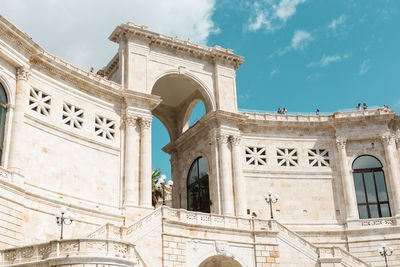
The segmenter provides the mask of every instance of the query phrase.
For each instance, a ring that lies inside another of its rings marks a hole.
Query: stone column
[[[245,179],[243,175],[242,168],[242,162],[243,158],[241,156],[240,142],[241,138],[240,136],[230,136],[230,140],[232,147],[233,182],[235,210],[236,216],[246,216],[247,203],[246,186]]]
[[[219,154],[220,163],[220,167],[221,191],[222,213],[224,215],[234,215],[234,208],[233,191],[232,180],[229,174],[229,170],[230,154],[228,144],[228,135],[221,134],[217,137]]]
[[[336,141],[338,150],[339,161],[340,165],[342,182],[344,197],[344,202],[346,210],[347,220],[355,220],[359,218],[355,191],[354,180],[350,172],[347,159],[346,146],[346,139],[342,138],[338,138]]]
[[[387,188],[391,191],[392,197],[395,203],[394,204],[393,216],[400,216],[400,184],[399,165],[398,161],[395,155],[396,151],[395,140],[392,135],[388,134],[383,136],[382,137],[386,158],[389,174],[390,183],[390,187]]]
[[[124,166],[125,180],[124,201],[125,205],[134,206],[139,206],[139,190],[138,167],[138,150],[139,138],[138,133],[136,129],[137,125],[137,118],[131,116],[127,116],[124,121],[125,127],[125,161]]]
[[[397,152],[397,156],[399,160],[399,165],[400,163],[400,132],[399,130],[396,136]]]
[[[15,105],[13,117],[11,134],[10,143],[10,151],[9,155],[8,168],[13,171],[20,173],[23,165],[24,146],[23,141],[25,132],[24,129],[24,117],[25,109],[27,105],[27,100],[30,89],[30,85],[28,80],[29,72],[26,67],[18,67],[16,74],[16,82]]]
[[[151,143],[151,119],[145,118],[141,118],[139,122],[140,126],[140,206],[152,207],[152,177],[151,179],[152,171]]]

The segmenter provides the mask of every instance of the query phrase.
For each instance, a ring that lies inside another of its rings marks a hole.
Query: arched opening
[[[373,156],[368,155],[364,155],[355,159],[352,166],[353,172],[353,176],[360,219],[386,217],[390,217],[391,214],[387,190],[384,173],[381,162]]]
[[[188,107],[186,113],[183,120],[183,132],[190,128],[193,125],[202,117],[206,114],[206,111],[204,103],[199,99],[195,99]]]
[[[153,114],[162,121],[170,135],[171,142],[177,138],[189,127],[191,114],[197,117],[201,114],[203,108],[203,114],[213,110],[213,106],[212,101],[206,89],[195,80],[183,74],[170,74],[163,76],[156,81],[152,89],[152,94],[160,96],[163,101],[153,110]],[[199,107],[196,106],[201,103]]]
[[[3,161],[2,157],[4,148],[4,140],[5,128],[5,124],[7,108],[7,102],[8,102],[5,90],[2,84],[0,82],[0,165],[3,165]]]
[[[191,211],[196,211],[210,213],[210,205],[209,184],[208,167],[207,163],[203,157],[198,157],[192,164],[189,171],[187,181],[187,209]]]
[[[169,143],[169,136],[167,131],[165,127],[161,121],[153,115],[152,124],[152,164],[153,170],[159,168],[162,174],[165,174],[169,180],[171,177],[171,173],[170,158],[169,154],[162,151],[162,149],[165,145]]]
[[[213,256],[208,258],[202,262],[199,266],[200,267],[242,267],[242,265],[236,261],[236,260],[231,257],[219,255],[220,256]]]

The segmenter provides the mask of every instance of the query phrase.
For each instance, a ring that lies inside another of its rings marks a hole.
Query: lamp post
[[[173,181],[171,180],[167,182],[166,181],[166,177],[165,175],[161,175],[161,176],[157,182],[157,185],[162,187],[163,195],[162,193],[163,200],[162,205],[164,206],[166,205],[165,196],[165,188],[166,184],[171,187],[173,186]]]
[[[385,266],[388,267],[387,257],[392,255],[393,254],[393,250],[395,250],[391,247],[387,247],[385,243],[382,243],[381,247],[378,250],[379,254],[383,257],[384,257],[385,261]]]
[[[72,224],[74,217],[72,214],[67,214],[67,210],[65,207],[61,207],[56,213],[55,215],[56,219],[56,222],[58,226],[61,226],[61,230],[60,239],[61,241],[63,238],[63,226]]]
[[[264,195],[264,197],[265,201],[269,204],[270,208],[270,218],[272,219],[274,218],[273,215],[272,203],[276,203],[278,201],[279,197],[279,195],[277,194],[272,195],[272,192],[270,191],[269,190],[268,194]]]

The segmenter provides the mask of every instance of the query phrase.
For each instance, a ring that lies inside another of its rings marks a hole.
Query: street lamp
[[[392,255],[394,250],[392,247],[387,247],[385,243],[382,243],[381,247],[378,250],[379,253],[383,258],[384,256],[386,267],[388,267],[387,257]]]
[[[272,195],[272,192],[270,191],[269,190],[268,194],[264,195],[264,197],[265,201],[269,204],[270,208],[270,218],[273,219],[273,214],[272,203],[276,203],[278,201],[279,197],[279,195],[277,194]]]
[[[161,175],[161,177],[159,178],[157,182],[157,186],[159,187],[161,186],[163,191],[162,198],[163,196],[163,200],[162,205],[164,206],[166,205],[165,196],[165,188],[166,184],[171,187],[173,186],[173,181],[171,180],[167,182],[166,181],[166,177],[165,175]]]
[[[69,213],[67,215],[67,210],[65,207],[61,207],[55,214],[56,220],[56,222],[58,226],[61,226],[61,230],[60,239],[61,241],[63,238],[63,228],[64,224],[67,225],[69,225],[73,223],[74,217],[73,215]]]

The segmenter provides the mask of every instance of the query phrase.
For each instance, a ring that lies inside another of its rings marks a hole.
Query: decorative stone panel
[[[262,166],[267,164],[266,155],[266,148],[264,147],[246,147],[245,150],[245,156],[247,165],[253,166],[257,166],[261,165]]]
[[[101,115],[96,115],[95,120],[95,131],[96,135],[109,140],[113,140],[115,135],[115,121],[112,120],[105,117],[99,116]]]
[[[64,103],[63,106],[63,120],[64,124],[66,124],[75,128],[80,129],[82,128],[83,120],[83,113],[84,115],[83,109],[79,108],[74,105],[66,103]]]
[[[294,166],[298,166],[298,159],[297,150],[293,148],[277,148],[277,160],[278,166],[288,166],[292,167]]]
[[[29,108],[34,111],[42,115],[49,116],[50,111],[51,97],[51,96],[41,91],[34,88],[30,88],[29,104]]]
[[[315,167],[329,167],[330,163],[329,157],[329,153],[327,149],[309,149],[308,152],[308,157],[310,166]]]

